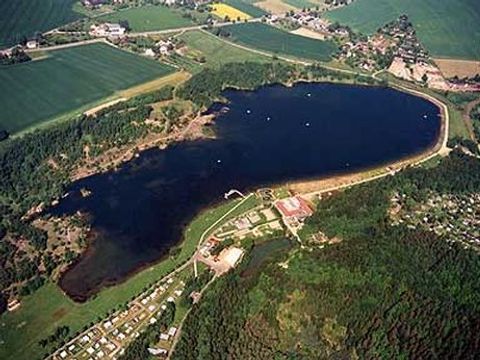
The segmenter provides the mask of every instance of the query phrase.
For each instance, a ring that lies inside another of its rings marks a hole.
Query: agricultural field
[[[480,61],[475,61],[452,59],[434,59],[435,62],[444,76],[448,78],[451,77],[457,76],[460,78],[469,77],[473,77],[478,74],[480,74]]]
[[[269,52],[299,58],[317,61],[329,61],[333,52],[336,50],[336,45],[332,42],[313,39],[293,34],[262,23],[245,23],[227,26],[223,28],[231,34],[231,39],[234,41],[250,47]]]
[[[420,39],[434,57],[458,58],[476,60],[480,59],[480,7],[477,0],[357,0],[350,5],[331,11],[326,16],[331,20],[350,26],[355,30],[368,34],[375,32],[379,27],[403,14],[407,14],[414,25]]]
[[[132,31],[137,32],[142,32],[160,30],[172,29],[184,27],[193,26],[194,24],[192,20],[186,17],[182,16],[181,12],[165,6],[144,6],[142,7],[132,8],[125,10],[123,10],[96,18],[95,20],[101,22],[118,22],[123,20],[127,20]]]
[[[281,1],[282,0],[263,0],[258,2],[254,3],[254,5],[270,13],[275,14],[284,14],[289,11],[293,10],[294,11],[298,10],[296,7]]]
[[[98,101],[114,95],[118,91],[161,77],[173,72],[173,68],[164,64],[113,48],[105,44],[91,44],[48,53],[48,57],[44,59],[16,65],[6,66],[0,69],[0,107],[2,111],[0,115],[0,128],[5,129],[11,133],[16,133],[39,125],[44,122],[93,104]]]
[[[231,62],[258,61],[266,62],[271,60],[269,57],[254,53],[234,46],[209,33],[201,31],[190,31],[179,36],[179,38],[185,42],[187,50],[185,57],[193,59],[204,58],[206,66],[217,67],[225,64]]]
[[[292,6],[293,6],[298,9],[309,8],[315,8],[316,6],[320,6],[320,4],[313,1],[305,0],[283,0],[283,2]]]
[[[19,42],[25,37],[33,36],[36,31],[44,32],[82,17],[71,8],[77,0],[17,0],[13,1],[7,0],[0,0],[0,48],[10,46]]]
[[[225,0],[224,3],[241,11],[255,18],[260,17],[267,14],[267,12],[253,5],[252,4],[242,0]]]
[[[221,19],[227,18],[227,17],[232,20],[247,20],[251,18],[251,16],[246,13],[235,8],[227,4],[221,3],[217,3],[219,4],[212,4],[212,9],[211,13],[215,15]]]

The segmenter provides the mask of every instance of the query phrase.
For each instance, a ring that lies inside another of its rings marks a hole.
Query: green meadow
[[[47,58],[30,62],[0,68],[0,129],[5,129],[11,133],[16,133],[38,125],[49,120],[59,117],[113,95],[116,91],[125,89],[171,73],[174,69],[167,65],[117,49],[105,44],[90,44],[47,53]]]
[[[103,22],[118,22],[124,20],[128,21],[131,30],[135,32],[140,32],[160,30],[173,29],[182,27],[193,26],[194,24],[192,20],[182,16],[181,12],[169,8],[165,6],[143,6],[119,11],[111,14],[105,15],[95,19],[96,21]]]
[[[277,28],[261,23],[242,23],[224,27],[224,30],[228,31],[231,35],[232,40],[241,44],[264,51],[276,54],[289,56],[297,58],[318,61],[329,61],[333,53],[336,49],[336,45],[332,42],[313,39],[293,34]]]
[[[0,48],[12,45],[21,41],[23,37],[30,37],[37,31],[44,32],[82,17],[71,8],[77,0],[0,0]]]
[[[327,13],[327,19],[348,25],[357,31],[370,34],[386,23],[395,19],[402,14],[407,14],[414,25],[420,39],[432,55],[437,57],[460,58],[476,60],[480,59],[480,5],[479,0],[356,0],[352,4]]]
[[[186,57],[204,57],[206,66],[217,67],[232,62],[259,61],[271,61],[270,57],[265,56],[246,50],[237,47],[209,33],[200,30],[196,31],[190,31],[180,35],[179,38],[184,41],[189,50]],[[202,67],[197,63],[197,66],[189,70],[194,71],[198,70]]]

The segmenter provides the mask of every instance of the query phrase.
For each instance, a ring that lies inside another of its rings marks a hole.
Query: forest
[[[242,263],[241,267],[215,282],[199,304],[195,304],[184,326],[181,338],[172,359],[223,359],[227,358],[294,359],[330,358],[335,359],[411,359],[474,359],[480,350],[480,340],[477,335],[480,328],[480,260],[476,252],[424,229],[391,224],[389,220],[390,197],[395,193],[402,194],[411,201],[420,203],[432,194],[471,194],[480,192],[480,161],[459,151],[455,151],[433,168],[410,168],[395,176],[351,188],[321,200],[315,213],[308,221],[303,231],[305,237],[320,231],[338,241],[321,245],[309,242],[304,250],[298,246],[275,255],[252,271],[248,271],[248,261]]]

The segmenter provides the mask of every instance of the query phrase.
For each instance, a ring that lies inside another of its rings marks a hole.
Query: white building
[[[103,37],[112,36],[116,37],[125,35],[126,29],[119,24],[109,23],[102,23],[104,24],[96,25],[91,25],[89,33],[92,36],[99,37]]]
[[[154,57],[156,56],[156,53],[152,50],[154,49],[149,48],[145,50],[144,54],[145,56]]]
[[[38,47],[38,43],[37,40],[29,40],[26,44],[27,49],[34,49]]]

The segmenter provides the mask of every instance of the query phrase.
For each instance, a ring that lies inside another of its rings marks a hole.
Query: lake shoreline
[[[298,191],[303,186],[315,184],[314,185],[318,187],[312,190],[319,191],[327,180],[335,182],[347,178],[351,180],[352,177],[367,175],[367,181],[370,177],[368,175],[373,169],[392,167],[384,176],[393,170],[397,171],[401,168],[422,161],[426,158],[438,153],[441,149],[443,145],[445,137],[448,132],[448,124],[446,125],[446,118],[442,107],[443,103],[433,101],[429,95],[421,96],[415,91],[409,91],[409,89],[397,89],[415,96],[423,98],[436,105],[439,110],[439,115],[441,118],[439,132],[435,142],[425,150],[394,161],[394,162],[389,161],[384,164],[375,166],[368,168],[358,169],[352,173],[347,170],[332,174],[289,182],[269,183],[262,185],[257,184],[254,188],[265,186],[280,187],[285,186],[294,191]],[[164,261],[169,250],[166,250],[163,255],[152,261],[143,264],[118,280],[107,280],[101,283],[89,296],[85,296],[80,302],[87,302],[104,289],[113,286],[118,285],[126,281],[136,274],[141,272]],[[169,248],[181,247],[185,241],[185,231],[192,219],[191,219],[182,226],[182,237],[173,245]],[[222,203],[221,199],[204,206],[201,210],[195,217],[204,212],[208,211],[216,204]],[[290,84],[279,84],[286,87],[291,87],[300,83],[326,83],[315,81],[311,82],[297,81]],[[340,187],[355,185],[356,181]],[[373,87],[370,85],[354,85],[362,87]],[[68,270],[61,274],[61,279],[68,271]],[[80,258],[89,251],[87,248]],[[277,84],[269,84],[262,87],[266,87]],[[150,148],[146,148],[141,151],[138,156],[144,151]],[[79,299],[72,299],[77,303]],[[393,85],[386,88],[395,88]],[[68,268],[70,269],[75,265],[73,264]],[[362,177],[362,182],[366,181]],[[255,91],[248,89],[246,91]],[[375,86],[378,87],[386,87],[384,86]],[[214,121],[213,117],[210,121]],[[338,188],[338,184],[334,185]],[[345,84],[350,86],[352,84]]]

